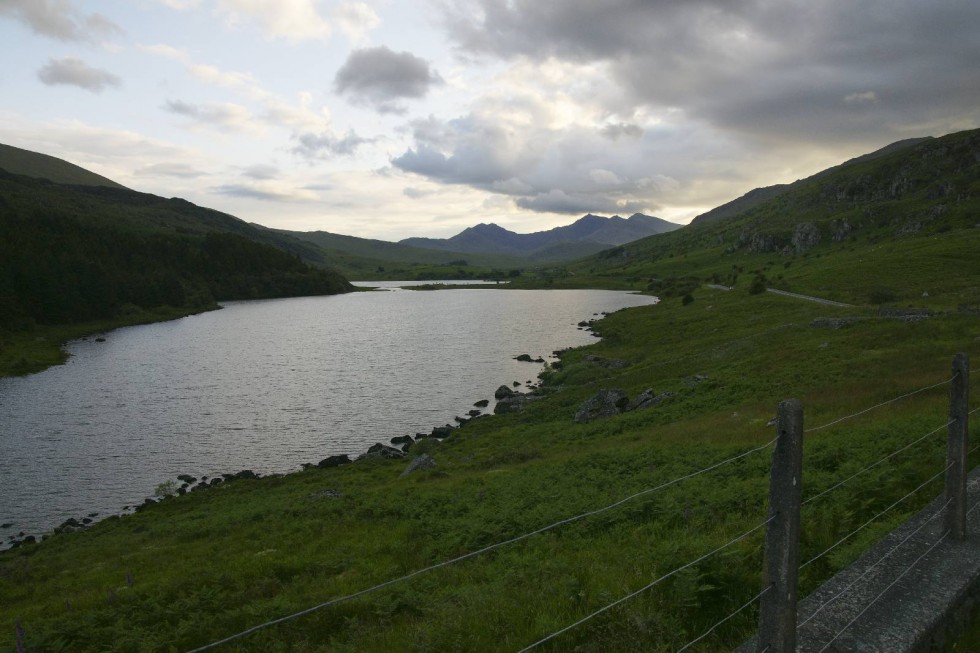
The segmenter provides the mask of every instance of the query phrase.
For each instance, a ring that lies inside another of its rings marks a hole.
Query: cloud
[[[47,64],[40,69],[37,74],[39,79],[46,85],[72,85],[96,93],[101,93],[106,87],[115,87],[121,84],[120,78],[113,74],[103,70],[91,67],[79,59],[72,57],[66,57],[59,59],[49,59]]]
[[[395,52],[384,46],[352,51],[347,60],[336,74],[334,82],[335,89],[338,93],[348,95],[354,102],[371,106],[381,113],[403,113],[406,109],[400,101],[406,99],[416,99],[424,97],[433,86],[443,83],[442,78],[429,66],[428,62],[408,52]]]
[[[362,138],[352,130],[348,131],[344,136],[339,136],[328,130],[318,133],[311,132],[299,133],[294,133],[292,137],[297,144],[292,148],[292,152],[309,160],[321,159],[341,155],[352,155],[362,145],[373,142],[373,139]]]
[[[854,105],[871,104],[878,102],[877,94],[872,91],[865,91],[867,92],[853,93],[844,97],[844,104]]]
[[[374,9],[364,2],[351,1],[345,2],[338,6],[332,14],[334,19],[345,34],[352,43],[362,43],[366,38],[368,33],[375,29],[380,23],[380,19]]]
[[[642,136],[643,130],[639,125],[635,124],[618,122],[609,124],[602,127],[600,130],[601,134],[614,141],[623,138],[638,138]]]
[[[631,214],[649,209],[650,204],[640,201],[616,201],[599,197],[574,193],[570,194],[560,190],[553,190],[531,197],[523,197],[516,200],[516,206],[537,212],[570,214],[577,215],[588,213],[620,213]]]
[[[177,100],[168,100],[163,107],[166,111],[189,118],[196,124],[212,127],[222,130],[237,131],[261,131],[261,127],[255,124],[251,112],[244,106],[232,103],[219,103],[193,104]]]
[[[184,163],[168,162],[163,162],[142,167],[135,171],[135,176],[152,177],[171,177],[183,179],[194,179],[206,176],[207,173],[201,171],[194,167]]]
[[[314,0],[217,0],[218,10],[229,25],[235,28],[250,20],[256,21],[270,38],[283,38],[293,42],[327,38],[331,32],[329,23],[320,13]]]
[[[485,192],[509,197],[518,208],[539,212],[575,213],[580,212],[633,212],[661,205],[668,195],[683,191],[674,174],[686,179],[699,174],[717,174],[698,162],[709,144],[723,151],[726,142],[707,132],[700,143],[685,138],[670,127],[652,125],[619,130],[633,134],[611,148],[605,125],[569,124],[559,116],[563,102],[529,89],[522,95],[509,89],[506,98],[485,97],[475,102],[470,113],[445,122],[432,117],[413,122],[412,145],[390,161],[394,168],[442,184],[468,186]],[[667,173],[661,170],[669,152],[687,140],[691,162]]]
[[[299,203],[316,201],[320,198],[315,191],[305,188],[297,188],[281,183],[256,181],[256,182],[222,185],[212,189],[215,193],[242,198],[276,202],[290,202]]]
[[[83,14],[75,8],[70,0],[0,0],[0,16],[8,16],[24,24],[37,34],[64,41],[82,41],[96,43],[124,33],[120,27],[99,13]]]
[[[274,179],[278,177],[280,173],[279,169],[274,166],[266,164],[258,164],[245,168],[242,172],[243,175],[252,179],[259,180],[265,180]]]
[[[628,0],[545,2],[535,0],[451,0],[443,5],[443,23],[457,50],[465,56],[515,62],[525,59],[539,63],[554,59],[585,65],[604,64],[619,92],[606,98],[609,111],[627,112],[640,108],[657,113],[678,112],[691,120],[750,136],[821,145],[863,142],[869,146],[904,137],[925,125],[946,125],[948,129],[980,120],[980,42],[974,34],[980,19],[980,3],[963,0],[936,3],[896,0],[884,12],[878,5],[834,0],[817,3],[795,0],[775,4],[760,1],[699,0],[691,3]]]

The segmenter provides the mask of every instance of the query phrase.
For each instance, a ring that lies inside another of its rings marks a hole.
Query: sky
[[[551,229],[589,213],[628,216],[637,211],[680,223],[759,186],[790,182],[903,138],[939,135],[980,126],[980,3],[975,0],[553,0],[0,0],[0,142],[66,159],[141,192],[180,197],[269,227],[393,240],[414,236],[447,237],[483,221],[523,233]]]

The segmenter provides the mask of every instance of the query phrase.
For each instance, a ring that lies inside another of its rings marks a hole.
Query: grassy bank
[[[806,426],[818,425],[945,379],[955,351],[977,354],[977,316],[953,311],[917,321],[876,318],[871,310],[831,308],[767,294],[700,289],[690,304],[674,298],[655,306],[618,312],[600,322],[601,343],[565,354],[562,368],[548,373],[543,398],[522,413],[472,421],[444,442],[425,441],[410,453],[433,455],[436,468],[401,477],[408,461],[366,460],[334,469],[310,469],[283,477],[234,481],[164,501],[140,512],[0,554],[0,643],[13,650],[16,621],[30,650],[185,651],[257,625],[606,505],[772,441],[769,423],[779,400],[794,396],[804,401]],[[770,448],[603,512],[250,635],[222,649],[265,651],[518,651],[735,538],[765,520]],[[676,650],[754,596],[760,584],[761,536],[757,532],[542,646],[541,650]],[[807,436],[803,498],[814,495],[946,422],[946,389],[943,385]],[[809,559],[932,476],[944,465],[944,435],[940,432],[807,507],[803,515],[802,559]],[[802,579],[804,595],[942,490],[940,478],[807,569]],[[649,388],[675,395],[656,407],[583,424],[573,421],[576,408],[601,388],[622,388],[632,397]],[[712,651],[731,647],[753,631],[755,616],[747,609],[690,650]],[[867,317],[841,329],[810,326],[815,317]],[[586,355],[626,361],[626,367],[604,367]]]
[[[0,377],[17,376],[39,372],[53,365],[63,364],[69,357],[63,346],[71,340],[92,336],[123,327],[165,321],[220,308],[217,304],[197,309],[165,307],[149,310],[133,307],[114,319],[55,326],[36,326],[29,330],[17,331],[0,331]]]

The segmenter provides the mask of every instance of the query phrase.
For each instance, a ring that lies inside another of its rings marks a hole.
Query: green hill
[[[167,199],[118,187],[58,184],[48,180],[12,174],[0,168],[0,315],[0,374],[31,372],[64,359],[57,345],[65,339],[114,326],[170,318],[215,307],[219,300],[266,298],[346,292],[354,289],[340,274],[324,267],[325,258],[319,248],[287,236],[260,230],[236,218],[177,199]]]
[[[342,467],[320,467],[259,479],[244,476],[150,503],[134,514],[64,529],[0,555],[0,624],[10,650],[21,632],[25,650],[191,650],[275,620],[230,644],[242,651],[516,651],[556,634],[540,651],[680,651],[730,651],[755,631],[762,574],[761,525],[765,524],[774,412],[779,401],[794,397],[804,406],[803,509],[800,548],[802,598],[943,491],[950,360],[956,351],[980,360],[978,335],[980,132],[967,132],[925,142],[838,169],[723,219],[631,243],[549,272],[538,283],[657,289],[661,304],[614,313],[596,324],[603,338],[590,347],[566,352],[543,375],[543,386],[522,410],[469,421],[443,441],[421,438],[400,461],[373,456]],[[635,398],[650,390],[663,400],[654,406],[584,422],[574,417],[601,389],[618,389]],[[769,285],[853,303],[852,307],[827,306],[762,292]],[[877,310],[879,305],[929,307],[933,312],[903,320]],[[408,463],[425,453],[436,466],[403,476]],[[980,424],[972,419],[971,438],[980,437]]]
[[[335,234],[323,231],[299,232],[280,230],[268,230],[274,233],[315,245],[332,266],[349,278],[358,280],[373,279],[392,279],[399,280],[423,278],[480,278],[493,270],[510,270],[528,265],[528,261],[519,257],[503,255],[446,251],[437,251],[385,241]]]
[[[556,284],[613,283],[665,294],[684,294],[705,282],[747,288],[753,283],[831,298],[855,304],[980,304],[980,257],[973,255],[980,242],[980,129],[933,139],[912,141],[831,169],[783,189],[774,196],[760,188],[761,200],[746,203],[720,218],[697,222],[677,231],[640,240],[566,266],[571,274],[552,280]]]
[[[0,168],[14,174],[48,180],[63,184],[68,184],[94,186],[102,186],[120,189],[124,187],[118,183],[89,171],[76,165],[55,157],[14,147],[9,145],[0,144]]]

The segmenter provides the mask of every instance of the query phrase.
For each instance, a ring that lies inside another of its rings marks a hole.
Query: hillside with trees
[[[233,217],[176,199],[166,199],[121,188],[63,184],[0,171],[0,323],[0,334],[30,333],[37,327],[103,322],[103,326],[151,320],[150,313],[163,309],[167,317],[213,308],[221,300],[269,298],[349,292],[353,287],[335,271],[307,264],[300,255],[321,256],[316,248],[278,234],[266,234]],[[0,338],[0,354],[4,353],[6,338]],[[25,363],[23,372],[36,368]]]

